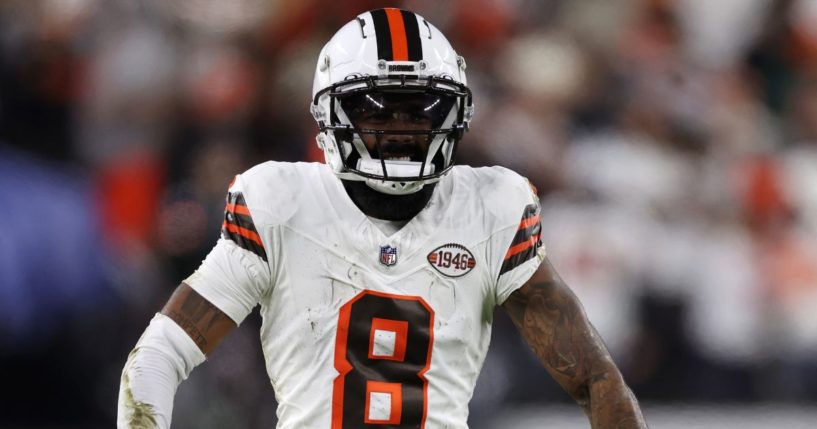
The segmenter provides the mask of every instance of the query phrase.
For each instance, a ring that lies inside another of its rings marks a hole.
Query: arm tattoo
[[[581,388],[590,377],[604,373],[599,367],[608,357],[605,350],[598,344],[599,340],[593,329],[585,323],[576,323],[577,319],[584,318],[580,308],[576,306],[573,298],[565,295],[569,292],[547,283],[538,283],[525,286],[510,296],[504,305],[513,321],[537,356],[553,375],[560,381],[565,380],[570,387]],[[586,400],[582,392],[571,389],[569,393],[581,402]]]
[[[231,324],[232,322],[224,313],[188,286],[182,284],[174,293],[161,312],[176,322],[193,340],[201,350],[207,353],[214,345],[210,339],[214,337],[220,339],[222,335],[218,332],[225,323]]]
[[[624,382],[610,355],[596,331],[589,322],[577,298],[561,280],[546,259],[540,270],[531,281],[512,294],[503,305],[525,340],[548,371],[578,403],[590,417],[593,428],[646,428],[636,399]]]

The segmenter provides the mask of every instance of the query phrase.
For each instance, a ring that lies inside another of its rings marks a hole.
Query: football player
[[[646,428],[636,400],[578,302],[547,260],[540,234],[540,209],[537,196],[526,179],[502,167],[474,168],[453,165],[455,153],[473,115],[475,105],[465,77],[466,64],[436,27],[412,12],[389,8],[363,13],[340,29],[320,52],[315,73],[311,111],[320,129],[316,142],[325,154],[325,163],[263,163],[238,176],[229,187],[221,238],[196,272],[182,282],[160,313],[156,314],[128,358],[121,377],[118,414],[118,427],[170,427],[175,388],[258,304],[264,321],[260,332],[268,373],[278,401],[278,428],[466,428],[469,402],[489,344],[494,307],[502,305],[545,367],[586,412],[594,428]]]

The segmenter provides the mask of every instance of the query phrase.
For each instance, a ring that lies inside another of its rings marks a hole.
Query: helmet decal
[[[423,59],[422,46],[420,38],[418,21],[416,16],[413,12],[392,8],[387,8],[370,11],[372,17],[376,34],[378,59],[390,61],[419,61]]]

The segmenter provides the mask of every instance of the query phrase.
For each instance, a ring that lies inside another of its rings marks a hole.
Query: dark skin
[[[349,109],[348,113],[354,126],[358,129],[369,129],[391,131],[403,130],[408,131],[428,131],[432,129],[433,123],[433,118],[423,104],[418,104],[404,100],[400,101],[392,101],[388,108],[377,108],[379,105],[372,104],[364,105],[366,108]],[[384,134],[377,136],[363,132],[360,137],[373,158],[380,158],[389,159],[404,156],[410,157],[412,161],[421,161],[429,146],[429,140],[425,135],[399,134]]]
[[[194,341],[205,355],[209,355],[227,334],[238,326],[230,318],[186,284],[182,283],[175,291],[163,308],[160,312],[175,321]]]
[[[587,415],[593,429],[635,429],[647,427],[636,399],[626,384],[597,332],[590,323],[580,303],[546,258],[528,282],[514,292],[502,305],[525,340],[548,372],[582,408]],[[205,354],[211,353],[224,337],[236,327],[235,322],[183,282],[173,294],[161,312],[172,319],[187,332]],[[396,129],[414,129],[431,126],[421,118],[398,112],[388,121],[380,117],[362,118],[357,125],[362,128]],[[427,145],[423,137],[383,135],[379,142],[384,152],[390,152],[390,146],[399,147],[404,144]],[[376,141],[374,136],[363,136],[364,142],[373,151]]]
[[[502,305],[525,340],[548,372],[582,408],[590,419],[592,428],[608,428],[623,429],[647,427],[635,397],[627,386],[596,330],[590,323],[579,301],[559,276],[549,261],[545,259],[530,280],[512,294]]]

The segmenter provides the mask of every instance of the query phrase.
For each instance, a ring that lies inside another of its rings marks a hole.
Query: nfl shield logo
[[[385,246],[380,246],[380,263],[386,266],[391,266],[397,263],[397,248],[389,245]]]

